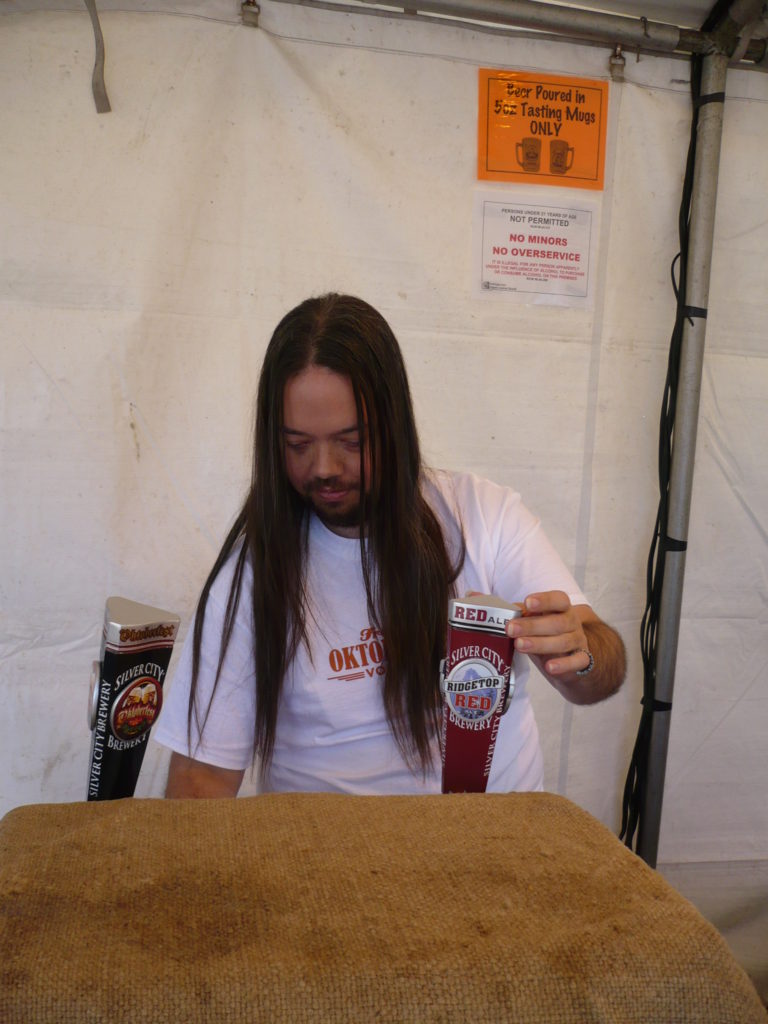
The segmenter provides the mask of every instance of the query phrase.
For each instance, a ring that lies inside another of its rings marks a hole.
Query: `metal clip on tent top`
[[[243,24],[252,27],[258,27],[259,21],[260,8],[254,0],[243,0],[241,7],[241,12]]]
[[[622,53],[622,49],[621,45],[616,45],[614,50],[609,59],[609,69],[612,80],[619,82],[624,81],[624,71],[626,62]]]

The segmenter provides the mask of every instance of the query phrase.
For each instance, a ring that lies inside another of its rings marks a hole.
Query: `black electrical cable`
[[[624,789],[620,837],[631,849],[638,830],[642,831],[642,814],[646,792],[653,714],[660,710],[669,711],[668,706],[656,700],[656,643],[666,556],[668,548],[668,505],[680,356],[684,322],[686,318],[686,286],[691,202],[692,198],[702,66],[702,56],[694,55],[691,60],[691,83],[692,115],[690,137],[678,222],[678,230],[680,250],[673,260],[671,268],[672,285],[677,301],[676,317],[669,348],[667,372],[660,415],[658,461],[659,504],[647,565],[646,592],[647,602],[641,624],[640,636],[643,667],[643,692],[641,718]],[[677,264],[677,282],[674,276]]]

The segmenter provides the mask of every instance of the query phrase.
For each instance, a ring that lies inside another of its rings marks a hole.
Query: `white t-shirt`
[[[274,754],[264,788],[273,791],[324,791],[360,794],[418,794],[440,792],[442,774],[436,739],[433,770],[425,776],[412,772],[404,762],[387,721],[381,695],[384,653],[381,637],[369,624],[359,540],[337,536],[313,515],[310,522],[307,573],[309,650],[302,644],[285,677],[279,709]],[[450,556],[455,557],[463,527],[467,553],[456,591],[459,596],[470,590],[494,594],[509,601],[520,601],[533,591],[564,590],[574,605],[588,603],[541,528],[515,492],[469,474],[432,473],[424,479],[424,493],[443,527]],[[250,566],[246,566],[240,603],[218,685],[201,738],[193,727],[191,751],[187,739],[187,714],[192,658],[192,629],[187,639],[152,738],[173,750],[220,767],[240,770],[251,765],[255,710],[255,693]],[[500,725],[487,791],[502,792],[541,789],[543,772],[538,734],[527,690],[529,659],[515,654],[515,695]],[[212,585],[205,617],[198,682],[199,708],[206,709],[218,662],[222,624],[234,568],[233,555]]]

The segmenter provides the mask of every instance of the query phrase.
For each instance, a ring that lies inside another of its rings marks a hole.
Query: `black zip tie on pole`
[[[666,712],[671,711],[672,706],[672,702],[661,701],[657,699],[649,700],[643,698],[640,703],[645,707],[649,708],[651,712],[655,713],[658,712]]]
[[[724,103],[725,99],[725,92],[717,92],[698,97],[694,104],[694,108],[697,110],[702,106],[706,104],[715,102]]]
[[[668,536],[665,536],[663,540],[663,545],[666,552],[685,552],[687,549],[687,541],[675,539]]]
[[[111,112],[111,106],[107,95],[104,77],[105,51],[104,42],[96,6],[95,0],[85,0],[85,4],[91,19],[94,32],[95,44],[95,60],[92,78],[92,87],[97,113]]]
[[[688,319],[688,320],[692,328],[694,326],[693,322],[693,318],[697,318],[706,319],[707,315],[707,310],[699,307],[689,306],[686,305],[681,307],[678,315],[684,319]]]

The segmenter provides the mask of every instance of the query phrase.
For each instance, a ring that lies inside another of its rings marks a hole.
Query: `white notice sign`
[[[502,293],[520,302],[564,306],[590,306],[592,297],[593,244],[596,237],[597,204],[588,201],[559,206],[546,203],[503,200],[498,193],[477,195],[475,211],[476,246],[480,262],[479,289],[484,294]]]

